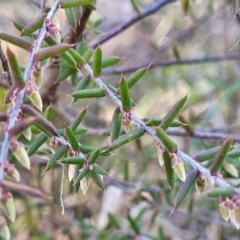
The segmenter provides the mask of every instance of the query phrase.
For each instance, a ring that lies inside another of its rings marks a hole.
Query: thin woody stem
[[[3,172],[4,162],[7,157],[8,152],[9,150],[10,142],[9,129],[11,129],[14,125],[18,114],[19,114],[23,100],[26,89],[26,87],[24,87],[18,94],[16,98],[16,103],[9,116],[8,124],[4,138],[0,152],[0,186],[2,185],[3,179]],[[42,27],[40,30],[36,40],[32,48],[29,61],[27,66],[24,72],[23,78],[25,82],[27,82],[30,76],[34,62],[34,54],[38,51],[46,33],[46,27],[44,23]],[[51,19],[55,13],[57,11],[60,0],[55,0],[54,4],[48,14],[46,18]]]

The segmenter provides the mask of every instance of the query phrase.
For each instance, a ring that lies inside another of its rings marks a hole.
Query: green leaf
[[[137,0],[130,0],[133,8],[138,14],[140,14],[140,10],[138,5],[136,1]]]
[[[60,55],[63,60],[71,67],[75,69],[77,68],[77,64],[75,60],[72,56],[68,51],[61,53]]]
[[[112,120],[111,133],[111,140],[112,142],[118,138],[120,134],[121,126],[122,122],[123,114],[119,108],[116,108],[113,114]]]
[[[195,155],[195,157],[193,157],[196,161],[201,162],[207,161],[208,160],[214,158],[215,154],[216,155],[220,148],[220,146],[216,146],[218,147],[211,148],[200,152]]]
[[[23,87],[25,86],[25,82],[23,78],[23,73],[22,73],[20,65],[19,65],[15,55],[7,46],[7,52],[6,50],[8,60],[10,67],[12,75],[15,85],[16,86]]]
[[[182,9],[185,14],[188,12],[189,8],[189,0],[181,0],[181,5]]]
[[[18,37],[5,33],[0,32],[0,39],[5,40],[5,41],[17,46],[24,49],[28,51],[30,51],[30,50],[32,46],[32,44],[26,40],[22,38]]]
[[[160,127],[164,130],[165,130],[170,126],[172,122],[179,113],[184,105],[187,99],[187,94],[185,97],[181,99],[176,103],[174,105],[163,119],[160,125]]]
[[[104,89],[100,88],[97,88],[93,89],[86,89],[80,90],[71,94],[72,97],[77,99],[84,98],[97,98],[106,96],[106,91]]]
[[[90,171],[89,167],[85,167],[84,169],[80,171],[74,183],[74,185],[75,185],[81,181],[89,172]]]
[[[116,56],[113,56],[102,60],[102,69],[105,68],[118,64],[121,59],[122,58],[120,58]]]
[[[70,144],[72,149],[75,151],[79,150],[79,144],[75,137],[74,133],[72,129],[66,126],[65,127],[65,132]]]
[[[95,163],[93,166],[93,171],[98,174],[100,175],[104,175],[102,176],[107,175],[109,174],[104,170],[104,169],[100,167]]]
[[[72,7],[85,6],[93,3],[93,0],[62,0],[60,4],[59,4],[61,8],[67,8]]]
[[[93,64],[92,67],[94,76],[97,77],[101,76],[102,68],[102,50],[98,47],[94,52],[93,60]]]
[[[169,185],[173,192],[174,189],[175,183],[175,176],[174,171],[171,165],[172,159],[168,151],[163,151],[163,156],[164,164],[167,180],[167,181]]]
[[[84,164],[85,160],[84,158],[78,157],[66,157],[68,158],[63,158],[65,159],[61,160],[61,163],[68,164],[79,164],[77,165],[82,166]]]
[[[90,146],[80,144],[82,145],[79,146],[80,152],[84,153],[82,154],[87,154],[91,152],[96,150],[96,149]]]
[[[81,111],[77,116],[71,126],[72,131],[75,132],[75,131],[79,125],[81,123],[87,112],[88,107],[87,107]]]
[[[91,49],[87,49],[87,50],[84,54],[83,56],[87,63],[88,62],[89,62],[93,54],[93,50]]]
[[[98,150],[93,151],[90,155],[88,159],[88,164],[91,165],[95,163],[97,158],[98,158],[98,157],[100,153],[100,149],[96,149]]]
[[[68,49],[70,50],[68,51],[74,59],[79,66],[81,66],[87,62],[85,60],[75,49],[71,48],[72,49]]]
[[[44,134],[40,134],[31,144],[28,149],[28,156],[31,156],[35,154],[36,152],[42,145],[43,144],[47,141],[48,137]]]
[[[54,114],[53,110],[52,103],[51,105],[47,107],[45,111],[44,116],[46,120],[51,121],[53,117],[53,112]]]
[[[211,165],[209,170],[213,173],[218,172],[222,166],[224,160],[226,155],[229,151],[230,147],[232,143],[232,137],[230,136],[229,138],[224,141],[214,158],[212,165]]]
[[[58,81],[61,82],[65,80],[71,75],[73,74],[74,70],[72,68],[64,67],[58,77]]]
[[[196,170],[192,170],[188,175],[185,182],[184,181],[180,188],[178,192],[176,198],[175,196],[174,206],[174,210],[175,210],[179,207],[190,191],[192,187],[195,183],[197,179],[198,174]]]
[[[122,102],[123,110],[126,111],[127,111],[131,110],[132,106],[132,104],[129,92],[128,85],[126,80],[122,75],[119,85],[119,89]]]
[[[57,152],[53,155],[49,161],[45,170],[45,172],[48,171],[53,168],[62,157],[67,153],[67,148],[68,150],[67,146],[61,146],[63,147],[59,148]]]
[[[140,232],[140,229],[138,225],[138,222],[134,219],[128,214],[127,217],[127,219],[129,223],[132,230],[137,234],[141,233]]]
[[[42,27],[45,17],[46,19],[47,13],[43,13],[34,20],[30,22],[23,28],[21,32],[21,36],[28,36],[30,35],[34,32]]]
[[[90,176],[98,187],[102,190],[106,190],[105,189],[102,179],[99,175],[100,174],[98,174],[92,170],[90,172]]]
[[[142,128],[137,128],[132,131],[122,135],[117,139],[113,141],[112,145],[110,146],[106,149],[102,151],[104,153],[109,152],[122,146],[127,143],[136,139],[140,137],[144,134],[144,129]]]
[[[208,194],[207,192],[208,197],[218,197],[216,198],[223,197],[230,197],[231,199],[234,189],[233,187],[216,187],[208,191]]]
[[[143,120],[146,124],[148,126],[159,126],[161,124],[162,120],[162,118],[143,118]],[[182,122],[175,120],[173,120],[169,127],[180,127],[182,126]]]
[[[128,87],[129,89],[137,83],[148,71],[150,67],[149,65],[148,67],[142,68],[136,71],[130,78],[128,82]]]
[[[65,11],[65,13],[67,17],[69,23],[71,27],[75,30],[77,26],[78,22],[77,24],[77,18],[76,14],[75,9],[74,7],[69,7],[71,8],[66,8]]]
[[[168,136],[162,129],[158,128],[156,131],[156,134],[162,142],[163,144],[169,152],[173,153],[177,151],[177,144],[171,140]]]

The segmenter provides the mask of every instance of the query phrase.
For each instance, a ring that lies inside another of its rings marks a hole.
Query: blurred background
[[[113,156],[99,158],[98,164],[110,174],[104,178],[106,188],[104,192],[91,183],[85,196],[81,191],[76,194],[65,173],[63,180],[63,191],[64,215],[61,205],[61,178],[63,169],[59,164],[51,171],[44,173],[49,156],[43,153],[49,147],[45,144],[39,153],[31,158],[31,170],[27,171],[18,165],[21,176],[21,186],[29,186],[42,194],[29,196],[22,190],[11,191],[14,195],[17,213],[16,222],[9,224],[13,239],[19,240],[28,239],[45,240],[56,239],[63,240],[92,239],[138,240],[157,239],[185,240],[202,239],[240,239],[239,231],[231,224],[222,219],[218,210],[218,199],[209,199],[205,193],[199,196],[193,191],[180,209],[169,216],[173,206],[174,197],[181,184],[180,180],[173,194],[166,181],[164,170],[158,163],[156,144],[151,137],[144,135],[141,140],[130,143],[115,152]],[[116,36],[101,44],[104,58],[111,56],[118,56],[122,58],[119,64],[104,70],[102,80],[106,83],[117,87],[122,73],[127,79],[139,68],[154,64],[146,75],[131,90],[131,96],[136,104],[132,111],[141,118],[148,117],[164,117],[174,103],[188,93],[188,101],[182,114],[195,130],[214,131],[219,133],[240,134],[239,116],[240,88],[239,50],[240,46],[237,42],[240,38],[240,26],[233,17],[231,1],[227,0],[190,0],[188,10],[184,10],[181,1],[174,1],[153,14],[138,22]],[[75,90],[68,78],[59,84],[57,92],[58,100],[55,106],[55,116],[53,123],[58,127],[63,127],[65,121],[68,125],[77,113],[88,105],[90,109],[82,126],[90,130],[78,140],[83,144],[93,146],[97,148],[110,144],[109,130],[115,105],[110,98],[80,100],[69,107],[72,98],[67,96]],[[138,14],[129,0],[97,0],[97,10],[92,13],[84,34],[89,47],[97,43],[99,39]],[[0,1],[0,31],[19,36],[19,32],[14,26],[13,21],[24,26],[39,14],[40,0]],[[202,150],[221,144],[222,140],[193,139],[185,136],[173,137],[182,151],[191,156]],[[226,160],[236,167],[237,176],[223,168],[223,176],[235,186],[239,186],[240,182],[238,177],[240,169],[239,156],[236,154]],[[14,51],[23,67],[27,65],[29,54],[25,51],[1,41],[4,52],[7,45]],[[59,25],[63,35],[69,28],[64,11],[59,9],[55,18]],[[151,0],[136,0],[140,10],[146,9],[157,1]],[[0,87],[0,104],[2,108],[6,88]],[[219,57],[225,61],[205,61],[208,56]],[[0,138],[4,136],[4,126],[0,125]],[[192,59],[200,59],[201,64],[192,64]],[[186,65],[177,63],[185,60],[189,60]],[[190,166],[185,165],[187,173],[191,170]],[[47,6],[51,6],[53,1],[47,1]],[[95,28],[94,22],[102,22]],[[230,56],[236,56],[234,61]]]

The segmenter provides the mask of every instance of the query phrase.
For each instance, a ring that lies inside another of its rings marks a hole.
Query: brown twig
[[[22,194],[26,194],[31,196],[34,197],[42,199],[46,201],[52,201],[52,197],[48,196],[43,193],[38,189],[33,188],[23,184],[15,183],[8,181],[4,180],[3,182],[3,186],[10,190],[16,191]]]
[[[166,5],[170,3],[176,1],[174,0],[157,0],[151,5],[145,9],[140,12],[140,13],[135,15],[135,16],[128,20],[124,23],[118,27],[109,32],[105,35],[101,37],[90,47],[95,48],[99,45],[104,43],[115,36],[127,29],[131,26],[137,22],[150,15],[154,13]]]
[[[187,136],[192,138],[205,139],[209,139],[213,140],[214,139],[219,140],[223,140],[229,137],[230,134],[219,132],[214,132],[206,131],[196,130],[190,135],[183,129],[177,129],[173,128],[173,129],[166,130],[168,134],[174,136]],[[232,137],[233,142],[240,142],[240,135],[231,135]]]
[[[1,40],[0,42],[0,58],[2,65],[2,69],[3,79],[5,79],[5,83],[1,83],[2,86],[9,88],[11,87],[13,83],[10,70],[9,68],[8,61],[2,49],[1,44]]]
[[[223,55],[213,56],[206,56],[198,58],[186,59],[176,60],[162,61],[164,60],[157,61],[151,64],[149,68],[164,67],[170,67],[178,65],[185,65],[200,64],[210,62],[230,61],[239,61],[240,59],[240,54],[221,54]],[[136,71],[141,68],[143,68],[149,65],[149,61],[148,63],[141,63],[133,66],[123,67],[117,67],[106,69],[103,72],[105,75],[114,74],[128,73]]]

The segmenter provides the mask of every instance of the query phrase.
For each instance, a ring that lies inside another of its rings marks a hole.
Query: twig
[[[176,155],[180,158],[185,162],[189,164],[195,169],[202,173],[203,174],[208,178],[214,180],[215,184],[221,187],[232,187],[231,185],[222,179],[218,177],[214,176],[212,176],[211,172],[193,159],[180,150],[177,150]],[[87,72],[88,75],[95,81],[98,86],[106,90],[106,91],[109,96],[115,103],[118,107],[122,109],[122,103],[120,99],[111,91],[101,79],[100,77],[95,77],[91,68],[87,63],[83,67],[83,71]],[[137,117],[134,113],[130,111],[129,113],[130,117],[138,126],[143,128],[156,142],[164,148],[163,144],[156,135],[154,130],[146,125],[142,120]],[[240,196],[240,189],[239,189],[234,188],[236,189],[234,189],[237,195]]]
[[[210,62],[231,61],[240,61],[240,54],[221,54],[223,55],[213,56],[206,56],[198,58],[187,59],[173,60],[165,61],[161,60],[155,62],[150,65],[150,68],[163,67],[170,67],[178,65],[185,65],[200,64]],[[133,66],[123,67],[117,67],[106,69],[102,72],[106,75],[111,74],[115,74],[128,73],[136,71],[141,68],[143,68],[149,65],[149,61],[148,63],[141,63]]]
[[[4,180],[2,184],[5,187],[10,190],[16,191],[22,194],[25,194],[42,199],[46,201],[51,201],[52,199],[51,197],[46,195],[43,193],[38,189],[33,188],[23,184],[15,183],[8,181]]]
[[[140,12],[140,13],[135,15],[135,16],[128,20],[117,28],[115,28],[111,31],[105,35],[99,38],[96,43],[95,43],[90,47],[95,48],[97,47],[97,46],[102,44],[112,38],[125,30],[131,26],[135,23],[148,16],[154,13],[166,5],[170,3],[176,1],[174,0],[157,0],[157,1],[145,9]]]
[[[9,151],[10,141],[10,137],[8,131],[14,126],[17,116],[20,111],[24,96],[26,88],[25,86],[18,94],[16,98],[16,103],[14,107],[9,115],[9,119],[7,128],[0,153],[0,186],[2,185],[3,179],[3,172],[4,162],[7,157],[8,151]],[[28,64],[24,72],[23,78],[25,82],[27,82],[30,76],[31,72],[34,62],[34,55],[38,50],[40,47],[46,33],[46,28],[45,23],[40,30],[36,40],[31,51],[30,58],[28,62]],[[55,0],[54,4],[48,14],[46,18],[51,19],[55,13],[57,11],[60,0]]]
[[[194,131],[192,135],[189,135],[185,130],[181,129],[170,129],[166,131],[169,135],[178,136],[187,136],[192,138],[209,139],[214,139],[223,140],[230,136],[229,135],[229,134],[222,133],[218,132],[212,132],[197,130]],[[240,135],[231,135],[232,137],[233,142],[240,142]]]
[[[8,65],[8,61],[4,54],[4,53],[1,46],[1,40],[0,42],[0,59],[2,63],[2,71],[3,77],[5,80],[8,86],[9,89],[10,85],[11,87],[13,83],[10,70]]]

